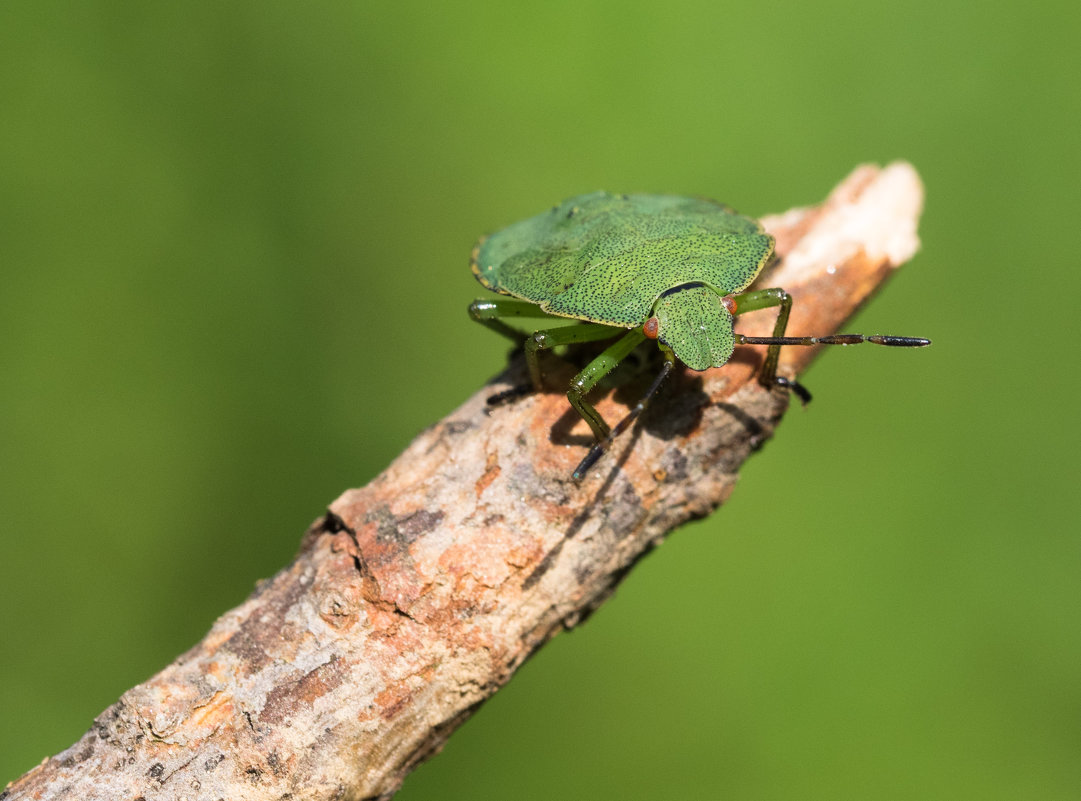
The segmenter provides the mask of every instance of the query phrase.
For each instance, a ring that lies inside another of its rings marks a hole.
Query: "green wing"
[[[708,200],[662,195],[613,195],[601,192],[572,198],[545,213],[512,225],[482,241],[474,252],[473,270],[480,282],[491,290],[536,302],[547,313],[627,327],[638,325],[648,318],[657,299],[664,291],[686,283],[703,282],[727,294],[742,291],[751,283],[773,252],[773,240],[756,221],[738,214],[726,206]]]

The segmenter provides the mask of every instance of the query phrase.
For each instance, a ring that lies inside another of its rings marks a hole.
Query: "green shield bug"
[[[737,345],[752,344],[769,346],[758,380],[764,387],[784,386],[807,404],[811,395],[800,383],[776,374],[780,349],[783,345],[854,344],[866,342],[889,346],[920,347],[931,343],[924,338],[843,334],[818,337],[785,337],[792,299],[782,288],[747,290],[774,253],[774,240],[757,222],[711,200],[665,195],[617,195],[599,192],[572,198],[542,214],[523,220],[479,241],[472,254],[471,268],[479,283],[505,298],[474,301],[469,308],[471,318],[520,343],[526,334],[503,321],[510,317],[557,317],[577,319],[578,324],[536,331],[525,340],[525,353],[533,390],[542,390],[538,351],[556,346],[607,339],[623,334],[572,379],[567,395],[572,406],[588,423],[597,441],[572,474],[579,481],[618,436],[636,419],[678,360],[696,372],[726,364]],[[584,396],[645,339],[655,339],[664,357],[664,366],[644,396],[616,426],[610,427]],[[750,337],[733,332],[735,315],[772,307],[779,309],[772,337]]]

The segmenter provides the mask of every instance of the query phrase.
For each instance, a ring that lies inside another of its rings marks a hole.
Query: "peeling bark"
[[[309,530],[294,561],[216,622],[204,640],[102,713],[81,740],[8,786],[0,799],[358,799],[391,797],[412,768],[439,750],[446,738],[537,649],[562,629],[573,627],[605,600],[632,565],[679,524],[708,514],[729,496],[742,462],[768,438],[788,405],[786,392],[765,390],[753,380],[765,349],[742,347],[726,367],[701,373],[678,372],[634,430],[623,436],[578,487],[569,476],[591,440],[587,429],[556,390],[489,410],[485,398],[525,377],[520,360],[444,420],[427,429],[371,485],[345,492]],[[918,246],[916,229],[922,201],[921,183],[909,164],[858,167],[821,205],[766,218],[763,224],[777,237],[779,258],[757,285],[785,287],[795,298],[790,333],[833,333]],[[795,376],[818,350],[791,347],[782,352],[781,373]],[[762,311],[739,320],[739,331],[768,336],[775,315]],[[630,390],[603,399],[597,407],[609,421],[624,415]],[[571,373],[551,360],[551,386],[566,385]]]

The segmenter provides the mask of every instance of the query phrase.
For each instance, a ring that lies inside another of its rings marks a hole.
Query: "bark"
[[[732,492],[741,463],[770,436],[790,400],[784,391],[766,391],[753,380],[764,349],[747,347],[720,370],[676,373],[635,428],[623,436],[578,487],[569,477],[591,439],[557,390],[488,409],[485,398],[524,379],[521,359],[442,421],[428,428],[370,486],[346,491],[307,532],[295,560],[216,622],[203,641],[103,712],[79,742],[44,762],[0,792],[1,799],[353,799],[390,797],[413,767],[439,750],[446,738],[538,648],[561,630],[575,626],[607,598],[633,564],[680,524],[710,513]],[[819,207],[797,209],[762,220],[777,239],[778,259],[757,285],[786,287],[795,297],[790,334],[833,333],[916,248],[922,188],[913,168],[902,163],[856,168]],[[638,386],[609,394],[597,407],[610,422],[621,417]],[[816,348],[783,348],[781,373],[794,376],[814,357]],[[765,310],[740,320],[740,331],[768,336],[775,314]],[[571,376],[554,358],[547,363],[552,388]]]

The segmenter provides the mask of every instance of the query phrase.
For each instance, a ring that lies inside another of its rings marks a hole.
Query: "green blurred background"
[[[1081,13],[1076,2],[742,3],[695,2],[381,3],[188,2],[181,4],[7,0],[0,7],[0,522],[0,783],[78,739],[98,712],[198,640],[216,618],[291,558],[305,527],[343,490],[370,481],[421,429],[449,412],[503,366],[506,343],[467,319],[464,306],[479,293],[466,264],[476,236],[594,188],[711,195],[755,215],[819,201],[857,162],[911,159],[927,182],[922,251],[849,329],[934,337],[929,351],[846,350],[826,353],[805,378],[817,399],[748,464],[733,499],[710,519],[682,530],[635,570],[613,599],[580,630],[556,639],[406,783],[399,798],[1075,799],[1081,791],[1081,547],[1078,522],[1078,260]]]

